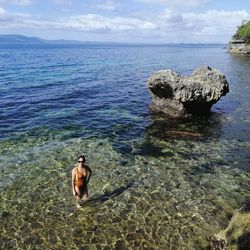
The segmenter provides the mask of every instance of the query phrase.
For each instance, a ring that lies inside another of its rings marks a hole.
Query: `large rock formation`
[[[203,114],[208,113],[212,105],[218,101],[220,97],[226,95],[229,91],[228,83],[224,74],[215,69],[208,67],[201,67],[201,68],[194,70],[191,76],[182,76],[170,70],[162,70],[155,73],[148,79],[148,86],[153,95],[153,101],[151,106],[151,110],[157,112],[162,112],[172,117],[177,118],[187,117],[193,114]]]

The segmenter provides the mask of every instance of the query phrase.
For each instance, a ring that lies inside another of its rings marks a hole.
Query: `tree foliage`
[[[232,37],[235,39],[242,39],[246,41],[248,43],[250,43],[250,21],[244,20],[243,20],[241,25],[239,26],[238,27],[236,32],[234,36]]]

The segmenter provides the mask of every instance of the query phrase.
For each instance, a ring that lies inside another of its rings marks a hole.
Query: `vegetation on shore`
[[[238,28],[234,36],[233,35],[233,39],[241,39],[245,41],[246,43],[250,43],[250,21],[244,20],[243,20],[241,25],[239,26],[238,27]]]

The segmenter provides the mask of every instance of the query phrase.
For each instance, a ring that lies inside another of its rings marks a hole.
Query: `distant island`
[[[0,45],[2,44],[6,45],[7,44],[9,45],[14,44],[12,45],[19,44],[24,44],[22,45],[31,44],[59,44],[57,45],[64,44],[77,44],[82,45],[80,44],[86,45],[90,44],[99,45],[105,44],[106,45],[121,44],[123,43],[107,42],[87,41],[66,40],[62,39],[54,40],[49,40],[36,37],[31,37],[15,34],[11,34],[9,35],[0,35]]]
[[[36,37],[27,37],[27,36],[12,34],[14,35],[0,35],[0,44],[36,44],[53,43],[82,43],[78,41],[64,40],[48,40]]]
[[[50,40],[37,37],[30,37],[22,35],[16,34],[9,34],[7,35],[0,35],[0,45],[5,45],[3,46],[10,45],[105,45],[109,46],[110,45],[125,46],[129,45],[134,46],[140,45],[145,46],[177,46],[175,45],[188,47],[189,46],[208,46],[206,45],[213,46],[224,46],[227,44],[223,43],[157,43],[125,42],[121,42],[99,41],[90,41],[68,40],[62,39],[54,40]]]
[[[238,28],[236,32],[233,36],[229,44],[228,52],[232,53],[246,55],[250,55],[250,21],[244,20],[243,20],[241,25]]]

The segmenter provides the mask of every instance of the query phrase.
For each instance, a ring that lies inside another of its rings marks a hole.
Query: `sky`
[[[116,0],[0,0],[0,34],[19,34],[27,36],[34,36],[49,39],[61,39],[85,41],[117,42],[148,43],[227,43],[243,20],[250,20],[250,0],[134,0],[126,0],[122,1]]]

